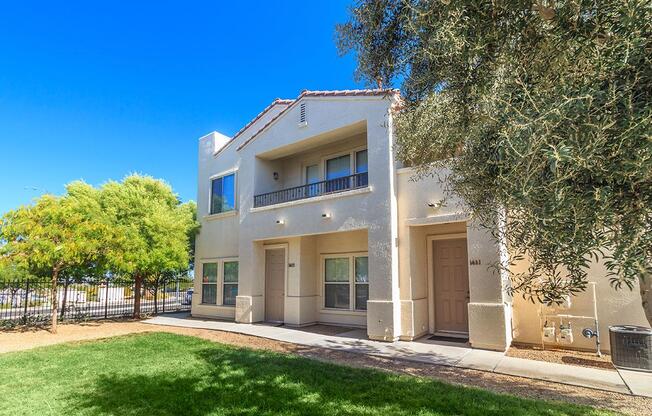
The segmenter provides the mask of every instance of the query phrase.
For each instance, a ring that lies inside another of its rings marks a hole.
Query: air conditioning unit
[[[612,363],[619,368],[643,371],[652,372],[652,329],[640,326],[623,325],[619,326],[609,326],[610,335],[611,353]]]

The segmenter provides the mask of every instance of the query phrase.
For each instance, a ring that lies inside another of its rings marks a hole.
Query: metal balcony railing
[[[368,173],[364,172],[348,176],[313,183],[281,190],[262,194],[254,196],[254,207],[262,207],[298,200],[310,198],[328,194],[336,193],[358,188],[364,187],[368,185]]]

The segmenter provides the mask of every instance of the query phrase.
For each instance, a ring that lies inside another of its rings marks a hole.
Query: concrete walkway
[[[366,331],[361,329],[330,335],[319,334],[302,329],[272,326],[261,324],[248,324],[192,318],[187,314],[175,314],[159,316],[143,321],[148,324],[174,326],[232,332],[313,347],[324,348],[431,364],[473,369],[585,387],[641,396],[652,397],[652,374],[622,370],[612,371],[509,357],[500,352],[475,349],[469,347],[423,339],[411,342],[400,341],[389,343],[367,340]]]

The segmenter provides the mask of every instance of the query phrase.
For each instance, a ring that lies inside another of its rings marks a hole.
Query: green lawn
[[[454,386],[427,379],[333,365],[291,355],[255,351],[230,347],[195,338],[165,333],[152,333],[112,338],[100,341],[52,346],[30,351],[0,355],[0,415],[241,415],[303,414],[308,415],[587,415],[606,414],[593,409],[494,394],[483,390]]]

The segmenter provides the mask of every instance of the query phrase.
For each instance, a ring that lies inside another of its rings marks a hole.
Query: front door
[[[265,320],[272,322],[283,322],[284,318],[284,303],[285,289],[284,285],[285,275],[285,248],[271,249],[265,250],[266,255],[265,262]]]
[[[435,299],[435,332],[468,333],[468,313],[469,289],[467,247],[466,239],[453,239],[449,240],[434,240],[432,246],[432,250]]]

